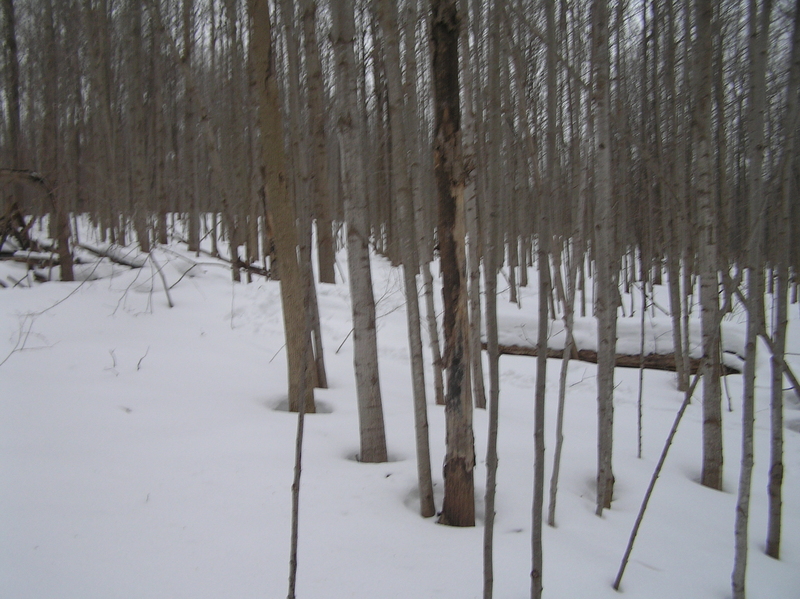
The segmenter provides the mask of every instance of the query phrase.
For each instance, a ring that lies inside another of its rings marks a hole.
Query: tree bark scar
[[[460,457],[449,460],[445,465],[444,470],[446,485],[451,492],[444,495],[446,503],[439,518],[439,523],[451,526],[474,526],[475,511],[474,506],[474,485],[472,473],[473,467],[465,458]],[[454,492],[457,488],[459,492]]]

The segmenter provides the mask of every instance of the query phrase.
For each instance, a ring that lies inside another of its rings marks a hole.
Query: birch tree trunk
[[[695,78],[693,86],[696,94],[694,106],[693,131],[694,135],[696,180],[694,193],[697,202],[698,222],[695,236],[698,244],[700,285],[701,323],[704,371],[703,390],[703,452],[702,485],[721,491],[723,479],[722,425],[720,377],[721,373],[718,327],[719,296],[718,283],[716,212],[711,191],[711,179],[712,159],[710,143],[712,100],[712,27],[713,3],[709,0],[695,0],[694,5],[696,28],[695,51]]]
[[[374,298],[372,286],[369,243],[370,237],[362,151],[361,121],[358,112],[357,84],[354,46],[356,33],[352,0],[342,0],[333,6],[333,21],[332,36],[336,66],[337,98],[337,124],[347,237],[349,284],[351,295],[354,335],[354,363],[359,411],[361,448],[359,459],[365,462],[383,462],[387,460],[385,433],[379,380]]]

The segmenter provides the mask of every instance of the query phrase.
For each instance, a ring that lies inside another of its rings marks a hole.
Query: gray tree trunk
[[[695,78],[693,87],[696,95],[694,105],[693,132],[694,136],[696,180],[694,193],[697,202],[698,220],[695,237],[698,243],[700,287],[701,321],[704,371],[703,390],[703,448],[702,485],[721,491],[723,479],[722,425],[720,377],[721,373],[718,326],[719,296],[717,249],[716,211],[711,190],[712,158],[710,141],[712,101],[712,28],[713,2],[709,0],[694,0],[696,30],[694,55],[695,63]]]
[[[734,599],[745,599],[745,586],[748,546],[748,527],[754,450],[753,441],[755,414],[756,351],[758,334],[763,325],[764,274],[761,255],[761,244],[763,224],[760,214],[761,195],[763,191],[762,171],[764,155],[764,115],[766,96],[767,51],[772,0],[765,0],[761,4],[761,15],[757,11],[758,0],[752,0],[750,8],[749,80],[747,127],[748,197],[750,229],[755,238],[747,256],[748,310],[748,321],[746,333],[742,422],[742,452],[735,524],[735,543],[734,566],[732,574],[732,590]]]
[[[494,244],[497,237],[498,222],[496,197],[486,197],[487,212],[485,221],[487,228],[484,238],[484,285],[486,296],[486,328],[489,380],[489,398],[488,409],[489,420],[486,461],[487,477],[486,481],[483,561],[483,572],[484,576],[483,599],[491,599],[493,595],[494,570],[493,565],[493,547],[496,485],[498,464],[498,451],[497,447],[499,412],[499,357],[497,311],[497,249]]]
[[[789,70],[788,95],[784,131],[787,136],[781,159],[781,184],[778,208],[778,221],[776,245],[778,254],[774,295],[773,339],[774,345],[772,361],[770,465],[768,490],[769,501],[766,554],[776,559],[780,558],[782,513],[783,451],[783,399],[784,359],[788,319],[789,255],[790,250],[789,239],[791,212],[791,200],[793,187],[791,168],[796,145],[795,137],[800,105],[797,94],[800,83],[800,0],[795,5],[794,25]]]
[[[323,80],[320,56],[316,33],[316,21],[317,5],[315,0],[303,0],[300,7],[303,30],[307,85],[307,98],[310,135],[309,176],[311,180],[312,204],[316,218],[317,250],[319,269],[319,281],[323,283],[335,283],[335,241],[332,228],[328,187]]]
[[[539,292],[538,303],[537,354],[534,412],[534,474],[532,516],[532,546],[531,599],[541,599],[543,587],[543,553],[542,538],[545,470],[545,412],[549,319],[549,302],[552,296],[549,255],[552,236],[549,214],[549,201],[555,196],[557,184],[553,178],[558,160],[556,155],[557,111],[555,0],[546,0],[544,6],[546,21],[546,62],[547,124],[545,134],[545,172],[549,173],[540,201],[537,228],[537,247]],[[522,257],[523,268],[526,260]]]
[[[573,335],[574,327],[574,308],[576,281],[578,266],[577,261],[568,247],[567,275],[566,296],[564,304],[564,315],[566,335],[565,345],[560,372],[556,430],[556,443],[554,449],[553,468],[550,483],[550,491],[547,522],[549,526],[555,527],[555,516],[557,501],[557,494],[561,457],[564,439],[563,430],[567,377],[571,355],[575,349],[575,344]],[[560,260],[556,260],[556,276],[561,278]]]
[[[480,260],[480,252],[479,217],[476,178],[476,147],[477,139],[475,117],[472,96],[474,92],[472,77],[472,62],[469,42],[468,27],[462,25],[460,34],[461,40],[462,71],[464,78],[463,142],[465,171],[465,190],[464,195],[467,236],[467,260],[468,264],[469,336],[472,390],[475,408],[486,408],[486,403],[481,344]],[[466,16],[468,12],[466,0],[460,0],[462,15]]]
[[[360,426],[360,460],[366,462],[383,462],[387,460],[385,433],[379,378],[375,318],[375,305],[372,286],[369,243],[370,239],[362,150],[361,122],[358,109],[356,67],[354,50],[355,34],[354,10],[352,0],[342,0],[333,6],[333,21],[332,36],[336,68],[338,124],[338,135],[347,237],[349,283],[351,295],[354,335],[354,363]]]
[[[411,136],[411,131],[425,129],[418,126],[421,113],[417,91],[417,78],[418,74],[417,59],[416,28],[418,16],[417,1],[406,2],[405,10],[404,29],[405,69],[403,87],[406,103],[404,116],[406,130],[410,133],[407,139],[409,152],[409,169],[413,207],[413,219],[415,224],[417,253],[421,271],[430,351],[432,355],[432,369],[436,405],[444,405],[444,380],[438,327],[433,292],[433,280],[429,263],[431,256],[429,234],[425,212],[428,199],[423,197],[424,177],[422,166],[423,150],[420,145],[427,142],[424,135]]]
[[[613,237],[614,216],[612,206],[610,111],[609,95],[610,69],[608,11],[607,0],[594,0],[592,7],[592,51],[593,85],[592,98],[595,132],[595,223],[594,238],[595,242],[596,286],[595,310],[598,326],[597,402],[598,406],[598,457],[596,514],[600,517],[604,508],[610,508],[613,495],[614,476],[612,471],[614,371],[616,339],[616,302],[618,294],[616,282],[618,273],[613,255],[614,250]]]
[[[392,142],[391,152],[392,178],[399,219],[400,248],[405,287],[411,361],[418,478],[421,516],[426,518],[435,515],[429,443],[427,407],[425,391],[424,368],[420,327],[419,301],[416,277],[419,262],[415,250],[416,234],[413,218],[413,206],[407,158],[408,139],[403,116],[403,100],[398,42],[398,21],[396,4],[390,0],[380,0],[378,4],[379,21],[383,33],[389,118]]]
[[[429,344],[432,356],[435,399],[436,405],[445,405],[444,376],[444,366],[439,338],[438,322],[436,314],[434,299],[434,284],[429,262],[426,260],[421,264],[421,268],[423,279],[423,291],[425,298],[427,327],[429,339]]]

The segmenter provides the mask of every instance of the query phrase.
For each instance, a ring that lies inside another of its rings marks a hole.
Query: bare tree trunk
[[[710,130],[712,99],[711,87],[712,67],[712,26],[713,4],[710,0],[696,0],[694,5],[696,22],[695,75],[694,88],[696,93],[693,122],[696,166],[696,182],[695,192],[698,210],[698,225],[696,233],[699,257],[700,291],[704,370],[703,399],[703,454],[702,485],[721,491],[723,479],[722,431],[719,336],[717,332],[719,304],[716,217],[711,190],[711,178],[712,160],[710,142]]]
[[[341,159],[341,170],[347,228],[348,265],[354,332],[354,362],[359,410],[361,445],[360,460],[366,462],[383,462],[387,460],[387,454],[379,378],[375,318],[375,306],[372,285],[369,249],[370,229],[369,231],[361,138],[361,122],[357,107],[357,88],[354,51],[355,29],[353,5],[351,0],[344,0],[333,7],[333,25],[332,34],[336,66],[337,95],[339,148]]]
[[[598,365],[597,369],[598,407],[598,458],[596,515],[601,516],[604,508],[610,508],[613,495],[614,478],[612,468],[614,371],[616,339],[616,308],[618,271],[614,259],[611,166],[611,151],[609,90],[610,70],[608,14],[607,0],[594,0],[592,7],[593,18],[592,25],[593,105],[595,129],[595,242],[596,286],[595,311],[598,324]]]
[[[771,416],[771,435],[769,480],[767,489],[769,499],[766,554],[776,559],[780,559],[782,513],[783,451],[783,399],[784,359],[788,318],[788,269],[784,260],[778,267],[775,285],[773,339],[777,356],[773,356],[771,360],[772,373],[770,410]]]
[[[300,402],[298,413],[296,438],[295,443],[295,457],[293,483],[291,488],[292,494],[292,511],[290,545],[289,584],[287,599],[296,599],[296,587],[298,563],[300,491],[302,464],[302,453],[304,437],[305,411],[305,402]],[[309,305],[309,296],[312,290],[306,285],[305,290],[307,294],[305,303],[306,309],[306,328],[311,329]],[[309,345],[305,343],[302,363],[306,365],[310,364],[310,356],[308,355]],[[303,378],[300,390],[301,397],[305,392],[305,388],[309,383]]]
[[[559,389],[556,430],[556,444],[554,450],[553,468],[550,483],[550,490],[548,516],[548,525],[554,527],[560,464],[564,438],[563,433],[563,423],[564,415],[567,377],[570,359],[575,348],[573,333],[574,327],[574,308],[576,281],[578,269],[578,262],[572,254],[567,250],[568,261],[566,295],[564,306],[565,316],[564,314],[566,337],[559,381]],[[561,277],[560,260],[556,260],[556,277]]]
[[[146,127],[144,107],[143,80],[144,63],[142,43],[142,8],[140,0],[135,0],[131,5],[131,28],[129,40],[132,50],[131,71],[128,78],[131,89],[131,113],[130,118],[131,152],[131,204],[132,220],[141,251],[146,253],[150,251],[149,227],[147,222],[149,199],[145,184],[146,158]]]
[[[497,448],[499,409],[499,359],[497,309],[497,249],[494,244],[497,237],[497,198],[487,197],[485,204],[488,208],[486,222],[488,230],[484,237],[484,285],[486,296],[486,329],[489,369],[489,402],[488,406],[489,420],[486,461],[487,477],[486,483],[483,564],[484,582],[483,599],[491,599],[493,595],[493,545],[496,484],[498,464],[498,452]]]
[[[43,133],[44,167],[48,181],[51,219],[49,225],[51,237],[55,239],[59,256],[60,274],[62,281],[74,281],[72,253],[69,246],[71,235],[69,216],[64,194],[59,191],[58,178],[61,172],[61,158],[59,150],[59,141],[58,92],[57,88],[58,76],[58,52],[56,36],[56,20],[55,9],[52,0],[46,0],[44,8],[44,25],[45,59]]]
[[[767,50],[772,0],[764,0],[761,4],[761,15],[757,12],[758,0],[752,0],[750,6],[749,85],[747,126],[748,140],[748,186],[749,226],[754,242],[747,255],[748,309],[748,319],[745,349],[746,353],[743,376],[742,453],[735,525],[735,551],[732,578],[732,590],[734,599],[745,599],[745,585],[748,545],[748,526],[754,449],[753,444],[755,413],[756,344],[759,330],[764,327],[763,319],[764,275],[762,264],[761,246],[763,223],[759,213],[763,186],[762,171],[764,155],[764,115],[766,95]]]
[[[483,231],[484,265],[484,281],[486,297],[486,328],[490,383],[489,396],[489,427],[487,445],[487,482],[485,506],[485,523],[483,556],[484,568],[484,599],[490,599],[493,595],[494,570],[493,565],[493,548],[496,483],[498,464],[498,452],[497,448],[499,405],[499,361],[497,307],[497,279],[502,259],[503,246],[500,233],[499,178],[497,163],[488,157],[498,158],[500,153],[500,119],[499,82],[501,34],[500,17],[501,6],[499,2],[490,2],[483,24],[487,26],[487,40],[488,84],[487,97],[477,95],[479,107],[485,107],[487,118],[485,137],[484,187],[486,191],[484,204],[486,208],[486,226]],[[480,3],[473,1],[473,12],[477,14]],[[478,40],[477,22],[473,22],[473,32]]]
[[[425,209],[429,198],[423,197],[424,177],[422,166],[422,146],[424,135],[418,135],[412,142],[410,132],[424,127],[418,127],[421,112],[417,91],[417,78],[418,74],[417,61],[416,27],[418,18],[417,1],[406,2],[404,27],[405,71],[403,86],[406,102],[406,107],[404,115],[406,129],[409,133],[409,169],[413,205],[417,252],[422,276],[422,287],[425,298],[425,308],[429,345],[432,356],[432,369],[436,405],[444,405],[444,380],[438,326],[435,308],[433,279],[430,268],[431,251],[430,246],[430,233],[426,224]]]
[[[197,125],[195,111],[197,90],[192,77],[185,77],[184,83],[185,87],[184,142],[184,174],[183,189],[185,200],[185,209],[188,214],[188,251],[199,252],[200,247],[199,230],[200,226],[199,219],[198,192],[195,172],[196,130]],[[194,43],[194,28],[193,24],[194,0],[183,0],[182,8],[183,28],[183,52],[181,58],[185,71],[192,69],[192,54]]]
[[[301,272],[304,286],[309,288],[307,292],[310,328],[311,335],[309,339],[311,346],[308,356],[313,362],[314,386],[327,389],[327,376],[324,361],[321,330],[312,263],[312,205],[307,196],[311,189],[308,184],[310,179],[308,153],[305,148],[300,148],[303,135],[301,122],[299,42],[294,24],[295,16],[293,3],[289,0],[281,0],[281,8],[286,34],[286,81],[288,101],[289,138],[292,195],[295,199],[295,207],[298,218],[298,236]]]
[[[475,461],[472,421],[472,406],[468,399],[468,320],[466,294],[463,210],[464,181],[460,118],[458,59],[459,18],[456,0],[432,0],[431,43],[433,66],[435,129],[434,152],[439,211],[438,234],[443,283],[445,354],[447,385],[445,400],[446,434],[447,447],[444,468],[445,493],[440,523],[456,526],[474,526],[475,520],[473,468]]]
[[[468,244],[467,248],[469,299],[469,327],[471,378],[474,403],[476,408],[486,408],[486,401],[481,348],[480,258],[479,221],[476,179],[476,125],[472,97],[473,91],[471,57],[469,42],[468,27],[462,25],[460,34],[461,40],[462,66],[461,70],[464,75],[464,139],[465,189],[464,202]],[[466,16],[468,11],[466,0],[461,0],[461,14]]]
[[[335,283],[335,249],[330,212],[330,202],[328,187],[324,102],[324,87],[319,49],[316,33],[316,20],[317,4],[315,0],[303,0],[300,6],[304,40],[304,51],[306,63],[307,93],[310,133],[310,172],[313,210],[316,217],[317,249],[320,283]]]
[[[641,260],[641,301],[640,324],[640,359],[638,383],[637,406],[637,458],[642,458],[643,418],[644,369],[645,361],[645,332],[647,305],[647,269],[643,260]],[[674,354],[675,358],[676,369],[677,371],[679,361],[678,354]]]
[[[796,145],[795,135],[800,109],[797,92],[800,85],[800,0],[795,5],[795,16],[789,69],[788,96],[784,130],[786,139],[781,160],[781,184],[777,210],[778,218],[776,246],[778,254],[774,295],[773,337],[774,345],[772,360],[770,467],[768,489],[769,504],[766,554],[776,559],[780,558],[782,513],[783,451],[783,397],[784,359],[788,318],[789,257],[790,248],[789,239],[791,215],[791,201],[793,186],[791,167]]]
[[[551,295],[552,286],[550,280],[548,252],[545,248],[544,236],[549,234],[547,218],[543,216],[540,220],[540,228],[538,234],[538,272],[539,288],[538,309],[537,360],[534,411],[534,473],[532,519],[532,558],[531,581],[531,599],[539,599],[542,594],[543,553],[542,542],[543,508],[545,464],[544,425],[547,366],[548,316],[548,301]],[[552,8],[552,3],[547,3],[545,9]]]
[[[433,375],[434,381],[435,401],[437,405],[445,405],[443,362],[439,337],[438,323],[434,300],[434,284],[429,262],[426,260],[421,264],[421,268],[423,279],[423,292],[425,297],[426,307],[426,314],[430,349],[432,356]]]
[[[682,304],[680,292],[680,282],[681,278],[680,269],[680,252],[677,240],[669,248],[667,257],[668,287],[670,302],[670,313],[672,324],[673,351],[675,356],[677,385],[678,391],[685,391],[688,385],[688,372],[685,368],[683,357],[688,351],[684,346],[684,340],[682,334],[682,323],[681,312]],[[677,237],[673,233],[670,237]]]
[[[8,140],[7,144],[10,151],[9,166],[13,169],[20,169],[22,165],[21,140],[20,89],[19,56],[18,57],[15,9],[13,0],[2,0],[2,9],[4,28],[3,37],[5,46],[6,58],[4,62],[6,79],[4,83],[6,104],[8,112]],[[22,184],[12,186],[10,195],[5,198],[2,218],[9,230],[17,230],[18,240],[22,248],[27,248],[29,244],[28,235],[23,213],[20,207],[22,200]],[[5,239],[6,231],[0,231],[0,235]]]
[[[549,319],[549,302],[552,296],[552,285],[550,273],[550,242],[552,235],[547,200],[554,197],[557,185],[552,176],[546,180],[544,197],[540,200],[537,228],[537,246],[539,293],[538,300],[537,358],[534,410],[534,474],[532,520],[532,546],[531,599],[541,599],[543,587],[543,556],[542,537],[545,469],[545,412]],[[555,174],[558,159],[556,155],[557,133],[557,96],[555,0],[546,0],[544,6],[546,21],[546,62],[547,126],[545,134],[545,172]]]
[[[289,195],[286,172],[286,160],[283,139],[282,113],[272,44],[268,5],[266,0],[249,0],[248,4],[252,30],[250,34],[251,53],[259,105],[258,116],[262,139],[262,170],[275,226],[275,237],[276,251],[281,260],[281,291],[289,373],[289,406],[292,411],[299,411],[302,404],[306,412],[315,412],[313,386],[306,384],[308,335],[304,288],[297,253],[298,244],[294,203]]]
[[[412,197],[406,157],[408,144],[403,115],[403,101],[398,40],[398,21],[396,4],[390,0],[381,0],[378,4],[378,15],[383,34],[390,128],[392,141],[391,154],[394,195],[397,203],[401,239],[400,248],[403,265],[409,335],[409,348],[411,359],[415,423],[418,480],[420,499],[420,513],[424,518],[432,517],[435,513],[429,443],[428,423],[421,335],[419,303],[416,275],[419,263],[415,250],[416,232],[414,227]]]

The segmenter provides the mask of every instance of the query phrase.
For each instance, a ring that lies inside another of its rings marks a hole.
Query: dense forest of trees
[[[512,303],[531,266],[538,266],[540,320],[564,318],[570,344],[573,315],[595,314],[598,325],[598,432],[597,515],[613,505],[613,403],[616,326],[622,290],[646,297],[654,285],[668,285],[678,389],[694,392],[689,357],[689,317],[696,302],[702,324],[703,485],[721,490],[723,469],[720,322],[735,304],[747,307],[748,323],[734,595],[743,598],[752,447],[756,339],[765,339],[773,355],[768,555],[780,557],[783,382],[788,373],[784,359],[788,302],[798,301],[800,155],[795,148],[800,122],[800,4],[787,0],[509,0],[2,0],[2,102],[0,106],[1,237],[32,248],[31,226],[45,216],[63,280],[72,280],[72,251],[79,243],[74,218],[85,213],[108,244],[137,244],[143,253],[173,237],[228,260],[235,279],[266,275],[281,281],[288,346],[291,409],[314,410],[313,387],[326,386],[315,284],[335,281],[335,252],[347,248],[352,302],[362,461],[386,461],[369,253],[375,250],[403,268],[406,295],[424,300],[408,304],[422,515],[433,516],[421,330],[431,339],[435,396],[448,415],[444,505],[439,521],[454,525],[474,525],[472,407],[489,407],[495,423],[498,396],[496,298],[498,272],[504,269]],[[544,474],[543,428],[547,337],[539,327],[532,596],[540,597]],[[444,286],[443,334],[440,341],[432,294],[431,261],[439,260]],[[487,485],[487,546],[490,550],[494,482]],[[489,353],[489,382],[483,382],[481,330]],[[558,447],[548,522],[554,523]],[[489,466],[497,464],[490,433]]]

